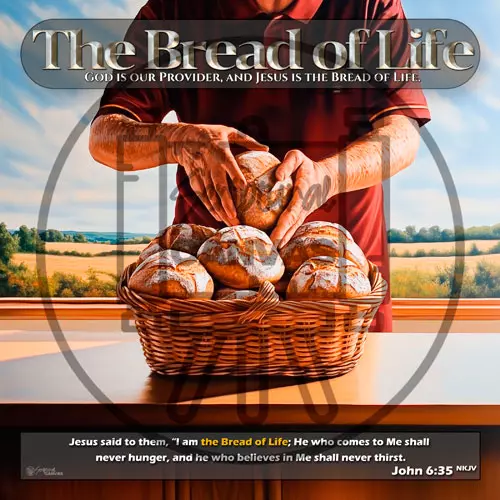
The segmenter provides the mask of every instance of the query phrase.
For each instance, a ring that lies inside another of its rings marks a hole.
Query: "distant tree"
[[[439,226],[431,226],[428,230],[428,236],[429,240],[427,241],[437,242],[441,240],[441,230]]]
[[[449,229],[443,229],[441,232],[441,241],[447,242],[456,240],[455,239],[455,234],[453,230]]]
[[[405,232],[407,236],[407,241],[409,242],[413,242],[416,234],[416,230],[415,226],[411,225],[407,226],[406,225]]]
[[[473,244],[470,249],[468,253],[470,254],[468,255],[475,256],[480,255],[482,254],[481,250],[477,247],[476,243],[473,243]]]
[[[64,236],[62,232],[56,230],[52,230],[54,231],[54,237],[53,237],[55,242],[63,242],[64,240]]]
[[[492,254],[500,254],[500,242],[498,242],[490,248],[487,253]]]
[[[52,229],[48,229],[48,230],[40,232],[39,235],[41,240],[45,242],[60,242],[64,241],[64,236],[60,231]]]
[[[11,234],[6,227],[5,223],[0,223],[0,262],[4,264],[8,264],[12,256],[17,250],[17,246],[15,240]]]
[[[19,239],[19,250],[22,252],[34,252],[35,248],[35,242],[33,238],[33,234],[27,226],[22,225],[16,233]]]
[[[455,226],[454,239],[456,241],[460,241],[464,239],[465,239],[465,230],[463,226]]]
[[[76,243],[86,243],[87,241],[87,239],[84,234],[78,233],[73,236],[73,241]]]
[[[472,239],[493,239],[494,237],[491,226],[475,226],[465,229],[465,239],[471,240]]]
[[[26,225],[22,225],[16,233],[18,240],[19,251],[27,253],[43,253],[45,250],[45,245],[37,229],[33,228],[29,229]]]
[[[400,230],[396,229],[390,229],[388,232],[388,241],[391,243],[398,243],[405,242],[407,241],[407,237],[406,233]]]
[[[30,229],[34,249],[32,251],[37,253],[41,253],[45,252],[45,242],[40,238],[39,231],[35,228],[31,228],[31,231]]]
[[[429,233],[427,228],[422,227],[414,237],[414,241],[417,242],[428,242],[429,240]]]

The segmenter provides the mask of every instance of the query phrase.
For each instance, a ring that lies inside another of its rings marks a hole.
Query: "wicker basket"
[[[118,297],[132,308],[147,364],[156,373],[167,375],[189,374],[194,375],[272,375],[301,376],[314,378],[340,376],[352,370],[362,355],[366,336],[372,320],[386,294],[387,284],[374,264],[370,263],[371,294],[362,298],[321,301],[280,301],[271,283],[265,282],[253,299],[217,300],[198,300],[164,299],[134,292],[126,286],[137,264],[133,263],[125,269],[117,287]]]

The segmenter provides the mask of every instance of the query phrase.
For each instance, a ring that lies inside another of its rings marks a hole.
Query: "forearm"
[[[119,114],[101,115],[93,122],[90,133],[89,148],[91,155],[96,161],[119,171],[128,170],[136,171],[155,167],[168,163],[177,163],[173,139],[176,132],[183,124],[157,124],[141,123]]]
[[[352,143],[340,153],[317,162],[324,167],[332,181],[332,195],[367,188],[378,184],[394,175],[407,167],[414,161],[419,145],[419,134],[417,122],[404,116],[392,116],[376,124],[374,130]]]

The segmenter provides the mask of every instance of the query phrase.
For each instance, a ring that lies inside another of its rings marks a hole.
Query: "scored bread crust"
[[[302,264],[292,277],[288,286],[286,296],[287,300],[317,300],[354,298],[369,295],[371,291],[371,285],[367,276],[356,264],[343,258],[336,258],[325,256],[319,256],[308,260]]]
[[[270,153],[261,151],[247,151],[236,156],[236,160],[247,182],[247,186],[240,190],[231,184],[231,192],[240,224],[251,226],[263,230],[271,229],[276,223],[279,217],[290,201],[293,189],[293,182],[290,178],[277,182],[275,172],[281,161]]]
[[[214,278],[222,284],[235,289],[249,289],[259,287],[264,281],[277,282],[284,273],[284,265],[282,260],[267,234],[253,227],[240,225],[221,229],[214,236],[210,238],[200,247],[197,256],[200,261]]]
[[[348,241],[345,247],[344,257],[354,263],[369,277],[370,271],[369,263],[364,253],[360,247],[353,241]]]
[[[167,227],[163,230],[157,236],[160,246],[166,249],[171,249],[187,253],[196,256],[200,246],[209,238],[216,234],[216,230],[210,227],[194,224],[181,223],[173,225]]]
[[[159,241],[158,237],[155,237],[142,251],[139,256],[137,260],[138,263],[142,263],[144,261],[149,257],[152,255],[161,251],[164,249],[159,243]]]
[[[286,271],[290,273],[294,272],[307,260],[317,256],[327,256],[335,258],[343,257],[349,260],[355,264],[367,275],[369,274],[369,264],[362,250],[355,242],[350,232],[340,224],[320,221],[314,221],[302,225],[297,230],[289,242],[281,249],[280,254],[285,264]]]
[[[210,299],[214,291],[213,279],[199,261],[193,256],[184,252],[168,249],[151,255],[141,263],[137,267],[130,278],[128,285],[130,289],[137,292],[165,298],[198,299]]]
[[[293,237],[298,237],[303,236],[307,234],[324,235],[329,236],[333,234],[338,235],[342,238],[346,240],[355,241],[352,235],[346,228],[339,224],[325,221],[312,221],[302,224],[296,231]]]

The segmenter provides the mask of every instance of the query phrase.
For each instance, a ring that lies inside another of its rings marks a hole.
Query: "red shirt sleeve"
[[[127,88],[126,84],[113,82],[104,91],[96,117],[105,114],[122,114],[138,121],[149,123],[160,123],[165,115],[172,110],[167,91],[164,87],[146,88]],[[164,4],[163,0],[149,0],[141,9],[129,28],[124,40],[130,41],[136,48],[136,56],[120,56],[120,64],[124,65],[136,64],[139,68],[147,59],[147,49],[144,45],[144,39],[143,34],[144,26],[140,21],[152,21],[165,19]],[[141,43],[138,36],[141,32]]]
[[[366,12],[367,26],[371,31],[371,40],[367,46],[367,53],[368,67],[378,66],[379,54],[378,38],[376,30],[393,30],[392,38],[392,66],[401,66],[405,64],[409,55],[409,42],[413,40],[410,35],[410,27],[403,10],[400,0],[366,0]],[[381,117],[393,114],[405,115],[414,119],[422,126],[431,119],[426,99],[420,85],[416,82],[395,84],[393,81],[384,88],[378,88],[372,87],[366,91],[366,107],[368,119],[372,123]],[[401,70],[400,74],[409,73],[409,70]]]

